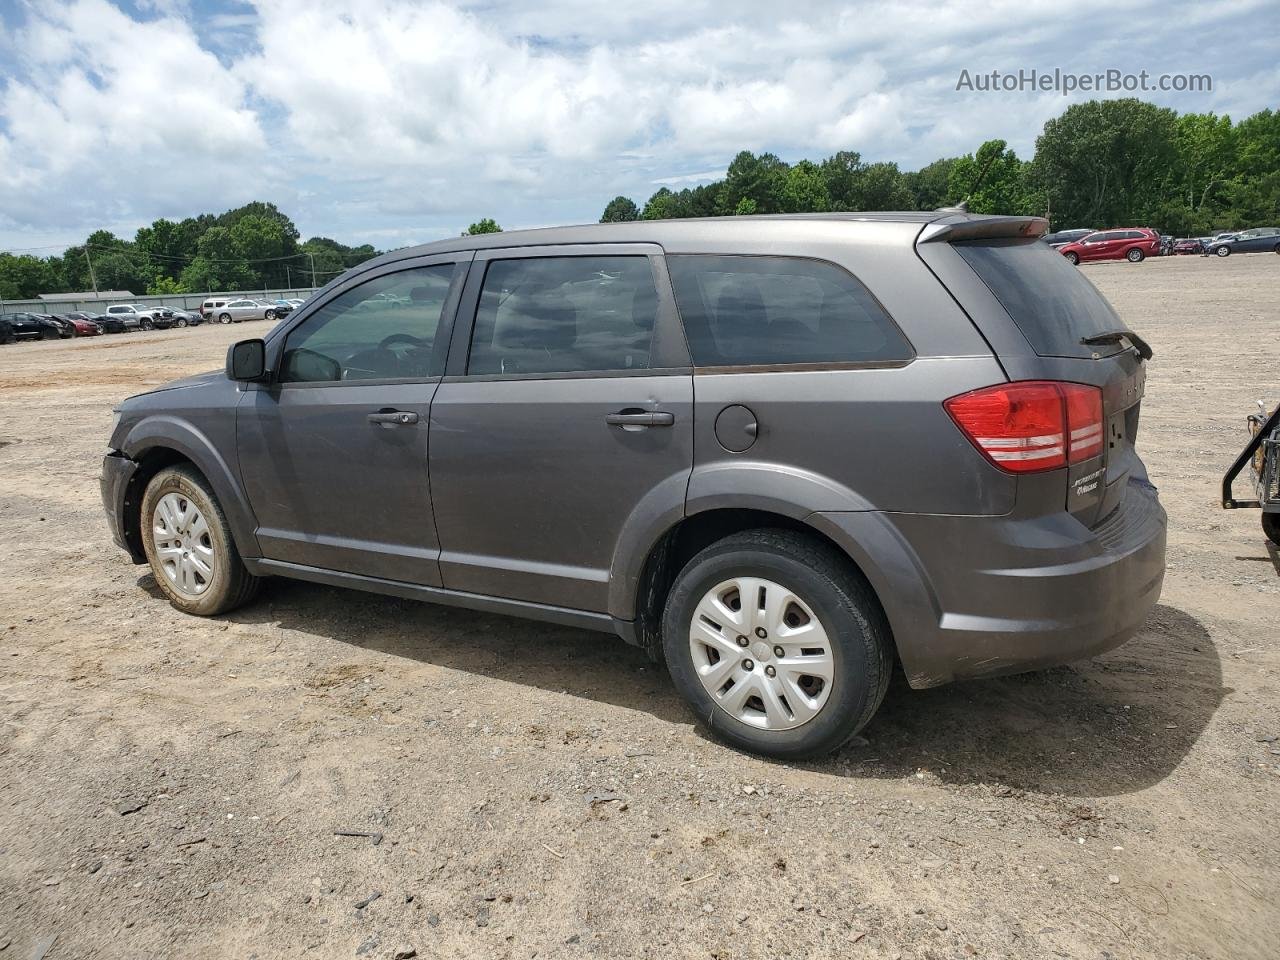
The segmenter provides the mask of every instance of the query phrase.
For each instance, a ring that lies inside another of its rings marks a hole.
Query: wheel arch
[[[215,446],[190,424],[172,417],[155,417],[142,420],[131,430],[122,445],[122,453],[139,464],[124,492],[124,534],[135,561],[141,549],[141,503],[147,484],[163,468],[182,463],[190,465],[208,484],[227,518],[237,549],[242,557],[261,557],[255,534],[256,522],[237,477]]]
[[[630,643],[641,647],[655,659],[660,658],[662,611],[678,572],[702,549],[733,534],[755,529],[784,529],[797,532],[837,552],[847,562],[850,574],[861,581],[880,607],[894,650],[898,651],[898,630],[909,626],[889,591],[894,588],[870,552],[848,536],[843,525],[830,521],[831,515],[792,509],[777,510],[753,506],[719,506],[678,518],[658,535],[643,554],[633,587],[612,611],[619,634]],[[615,579],[613,591],[621,586]]]

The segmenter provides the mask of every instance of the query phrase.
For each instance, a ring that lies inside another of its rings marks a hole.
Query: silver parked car
[[[280,313],[277,307],[249,298],[229,300],[215,310],[212,318],[224,324],[252,320],[275,320]]]
[[[268,333],[230,346],[225,367],[130,398],[121,405],[103,465],[102,494],[114,537],[180,611],[210,617],[249,602],[263,577],[279,576],[613,632],[664,664],[697,720],[737,747],[788,759],[833,751],[873,718],[898,663],[913,688],[1057,665],[1112,649],[1137,632],[1159,597],[1165,568],[1165,515],[1135,446],[1149,349],[1078,270],[1040,240],[1045,220],[936,211],[645,221],[461,237],[386,254],[341,275]]]
[[[109,306],[106,311],[107,315],[121,320],[127,330],[151,330],[155,328],[158,311],[154,308],[148,308],[141,305],[119,304]]]

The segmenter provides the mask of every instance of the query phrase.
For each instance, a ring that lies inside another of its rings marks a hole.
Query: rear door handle
[[[670,426],[674,424],[675,420],[674,414],[667,412],[636,412],[627,411],[608,414],[605,419],[607,424],[615,426],[632,426],[651,427]]]
[[[377,424],[394,425],[407,425],[419,423],[419,416],[416,412],[392,410],[383,410],[378,412],[369,414],[367,418],[369,422]]]

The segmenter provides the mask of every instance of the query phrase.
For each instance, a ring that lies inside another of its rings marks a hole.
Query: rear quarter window
[[[677,302],[695,367],[758,365],[876,363],[903,363],[913,358],[913,348],[874,297],[857,279],[835,264],[802,258],[704,255],[670,255],[667,260]]]
[[[1089,346],[1081,343],[1082,338],[1126,327],[1109,303],[1087,278],[1059,252],[1035,240],[1019,239],[956,242],[952,245],[990,290],[1037,353],[1042,356],[1090,357],[1096,352],[1118,352],[1122,347]]]

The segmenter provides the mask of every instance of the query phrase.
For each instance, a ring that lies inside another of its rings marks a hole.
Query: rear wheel
[[[1078,254],[1074,252],[1069,252],[1064,255],[1068,261],[1074,265],[1078,265],[1080,261]]]
[[[1231,253],[1231,248],[1227,245],[1221,245],[1214,251],[1218,257],[1228,257]]]
[[[1262,527],[1265,535],[1275,546],[1280,546],[1280,513],[1268,512],[1262,513]]]
[[[223,324],[228,324],[232,322],[232,316],[228,313],[224,313],[219,316],[219,322]]]
[[[663,648],[676,689],[690,702],[700,723],[734,747],[773,757],[793,759],[822,755],[838,748],[868,722],[885,696],[891,669],[890,638],[878,602],[844,557],[826,544],[793,531],[765,529],[733,535],[702,550],[680,572],[667,599],[663,620]]]
[[[1145,255],[1141,249],[1137,248],[1133,248],[1126,252],[1126,259],[1130,262],[1139,263],[1144,259]]]
[[[210,616],[229,611],[248,601],[258,589],[260,580],[247,571],[235,546],[226,518],[205,480],[192,467],[177,466],[161,470],[148,484],[141,507],[141,520],[144,548],[156,582],[175,608],[194,615]]]

